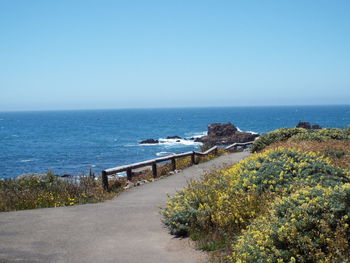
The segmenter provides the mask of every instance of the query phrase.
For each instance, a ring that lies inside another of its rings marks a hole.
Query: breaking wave
[[[255,134],[259,134],[253,131],[243,131],[238,127],[236,127],[239,132],[245,132]]]
[[[36,161],[39,159],[33,159],[35,158],[31,159],[24,159],[19,161],[19,162],[24,163]]]
[[[158,145],[170,146],[183,145],[190,146],[200,145],[203,143],[197,142],[193,141],[195,140],[183,139],[170,139],[160,138],[159,141]]]

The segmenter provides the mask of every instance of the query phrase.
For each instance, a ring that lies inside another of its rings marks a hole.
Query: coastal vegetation
[[[333,128],[315,129],[293,128],[283,128],[261,135],[254,143],[252,148],[252,152],[260,151],[266,147],[274,143],[286,141],[312,141],[323,142],[331,140],[350,141],[350,127],[345,129]]]
[[[5,211],[29,209],[50,207],[67,206],[89,203],[93,203],[112,198],[121,190],[115,183],[110,192],[103,191],[101,184],[99,181],[90,176],[82,176],[79,178],[79,182],[69,181],[55,175],[49,170],[47,174],[37,175],[29,175],[23,176],[13,179],[0,180],[0,211]],[[120,187],[123,182],[118,182]]]
[[[101,202],[112,198],[130,186],[137,186],[144,182],[149,182],[154,180],[151,169],[147,169],[134,176],[130,182],[124,177],[115,176],[110,182],[109,186],[109,191],[104,191],[100,177],[96,179],[93,173],[88,176],[80,176],[75,180],[62,178],[54,174],[50,170],[45,174],[37,174],[21,176],[17,178],[0,180],[0,211],[7,211],[64,206],[70,206],[82,204]],[[170,163],[159,165],[158,172],[158,179],[170,175],[171,167]],[[177,169],[181,170],[191,165],[191,157],[186,157],[177,159]],[[216,157],[216,156],[224,153],[223,149],[219,149],[217,155],[211,154],[197,159],[197,162],[206,162]]]
[[[350,160],[350,129],[321,129],[309,130],[301,128],[290,129],[280,129],[263,135],[256,140],[253,147],[254,154],[231,167],[204,175],[201,180],[191,182],[187,187],[170,198],[166,206],[162,211],[164,222],[172,234],[179,236],[188,236],[197,241],[199,249],[212,251],[213,260],[219,262],[350,262]]]

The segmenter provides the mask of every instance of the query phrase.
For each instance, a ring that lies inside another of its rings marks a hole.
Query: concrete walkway
[[[175,175],[147,184],[127,190],[115,199],[101,203],[67,207],[51,208],[0,213],[0,262],[72,262],[81,263],[86,262],[93,263],[114,262],[121,263],[174,263],[182,262],[187,263],[206,262],[206,255],[199,251],[194,250],[188,239],[178,239],[170,235],[161,223],[160,207],[165,205],[168,198],[166,193],[173,194],[184,187],[189,179],[200,177],[207,170],[218,168],[225,163],[230,164],[250,155],[246,151],[222,156],[206,163],[190,167]]]

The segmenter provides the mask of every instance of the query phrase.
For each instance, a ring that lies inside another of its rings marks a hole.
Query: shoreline
[[[261,134],[282,127],[294,127],[299,120],[308,120],[319,124],[323,127],[344,127],[350,123],[350,118],[345,114],[350,108],[312,108],[305,108],[277,109],[273,108],[263,109],[238,109],[234,108],[224,109],[199,109],[143,112],[145,111],[110,111],[100,112],[96,111],[86,112],[55,112],[50,114],[40,113],[17,113],[4,115],[0,113],[0,143],[3,147],[0,153],[0,165],[1,177],[15,177],[27,173],[45,173],[49,167],[57,174],[72,174],[89,173],[89,166],[96,165],[94,169],[96,173],[106,168],[149,159],[159,152],[183,152],[191,150],[194,146],[178,145],[157,145],[148,147],[138,146],[139,141],[149,138],[159,139],[171,135],[178,135],[184,138],[192,137],[198,132],[202,133],[209,123],[231,121],[242,130],[256,132]]]

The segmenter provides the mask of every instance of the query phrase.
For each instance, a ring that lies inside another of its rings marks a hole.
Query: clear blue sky
[[[350,1],[315,1],[260,1],[213,1],[198,0],[148,1],[63,0],[55,1],[0,0],[0,110],[82,109],[146,107],[229,106],[256,105],[301,105],[324,104],[349,104],[350,93]]]

